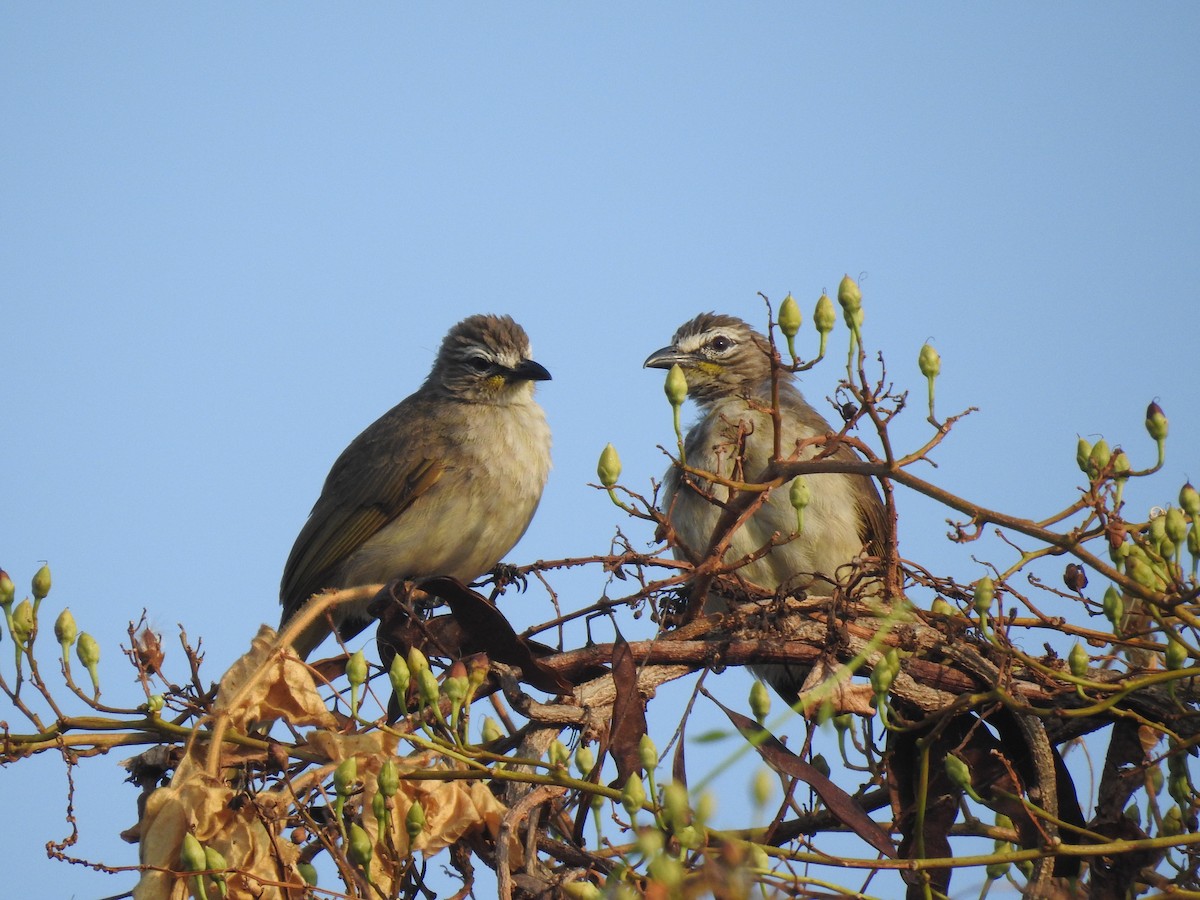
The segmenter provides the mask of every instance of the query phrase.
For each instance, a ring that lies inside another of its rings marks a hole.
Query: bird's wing
[[[446,470],[445,461],[429,455],[412,458],[410,441],[395,440],[396,432],[372,427],[352,443],[334,465],[320,497],[297,539],[284,570],[281,592],[285,621],[314,593],[330,586],[337,566],[387,524],[402,514],[437,482]]]

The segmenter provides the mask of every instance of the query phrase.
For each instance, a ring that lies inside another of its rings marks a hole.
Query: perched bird
[[[550,432],[542,409],[534,400],[534,382],[551,379],[548,370],[532,359],[527,333],[510,316],[474,315],[456,324],[445,336],[429,375],[421,387],[357,436],[334,463],[320,495],[287,560],[281,582],[282,628],[317,591],[437,575],[451,576],[468,583],[493,569],[525,532],[539,502],[550,468]],[[364,602],[334,610],[338,635],[347,640],[371,622]],[[321,618],[297,638],[294,647],[303,659],[329,635],[328,624]]]
[[[687,434],[684,446],[688,466],[748,482],[760,481],[773,455],[774,429],[771,417],[771,348],[766,338],[737,317],[706,312],[679,327],[670,345],[652,353],[644,367],[667,369],[678,363],[687,378],[688,394],[698,405],[700,417]],[[735,575],[769,590],[805,590],[810,594],[831,595],[840,570],[865,550],[879,555],[886,526],[885,510],[872,480],[864,475],[824,473],[806,475],[812,493],[800,534],[737,571]],[[728,488],[682,475],[680,468],[672,466],[664,477],[663,509],[683,547],[674,549],[678,558],[702,559],[709,548],[723,507],[703,495],[707,490],[720,502],[730,497]],[[736,561],[764,547],[774,534],[783,540],[797,531],[797,516],[785,487],[772,491],[766,503],[734,534],[725,560]],[[778,399],[781,416],[781,457],[792,457],[800,440],[833,432],[829,424],[801,395],[790,372],[778,373]],[[808,667],[766,663],[750,669],[791,704],[809,673]],[[723,611],[728,599],[710,593],[705,611]],[[855,451],[843,444],[834,451],[833,458],[858,459]],[[806,448],[803,458],[815,457],[823,447]]]

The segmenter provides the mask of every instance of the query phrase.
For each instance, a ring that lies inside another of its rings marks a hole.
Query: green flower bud
[[[416,677],[420,671],[429,671],[430,667],[427,658],[420,649],[414,646],[409,648],[407,656],[407,665],[412,677]]]
[[[622,791],[621,803],[628,814],[634,816],[637,810],[641,808],[645,801],[645,793],[641,778],[638,773],[631,773]]]
[[[338,797],[346,798],[351,794],[358,777],[357,757],[351,756],[340,763],[334,770],[333,779],[334,788]]]
[[[642,767],[647,771],[652,771],[658,766],[658,757],[657,750],[654,743],[648,734],[643,734],[640,739],[639,744],[639,760]]]
[[[201,872],[206,870],[206,857],[204,848],[194,835],[190,832],[185,832],[183,836],[180,851],[180,862],[182,870],[186,872]]]
[[[664,853],[656,856],[651,860],[647,870],[649,875],[653,881],[666,887],[670,896],[678,896],[678,889],[682,884],[684,876],[683,864],[678,857]]]
[[[547,752],[548,761],[553,767],[566,769],[569,764],[570,758],[570,753],[565,745],[558,738],[551,742]]]
[[[924,343],[919,353],[918,362],[919,369],[922,375],[929,379],[935,379],[940,373],[941,362],[939,353],[928,343]]]
[[[157,717],[161,712],[165,705],[165,697],[161,694],[153,694],[147,698],[147,711],[151,717]]]
[[[415,841],[417,837],[421,834],[425,826],[426,820],[425,814],[422,806],[419,801],[414,800],[410,807],[406,816],[406,830],[409,837],[410,841]]]
[[[1090,459],[1092,447],[1090,443],[1084,438],[1080,437],[1077,442],[1076,462],[1078,466],[1083,473],[1090,476]]]
[[[1173,639],[1168,639],[1165,657],[1166,667],[1170,670],[1177,670],[1183,668],[1188,661],[1189,655],[1185,646],[1180,642]]]
[[[1196,574],[1197,562],[1200,557],[1200,528],[1198,528],[1197,523],[1193,522],[1188,531],[1187,542],[1188,551],[1192,559],[1192,572],[1194,578]]]
[[[1109,464],[1111,460],[1111,451],[1106,441],[1102,438],[1093,446],[1089,455],[1089,466],[1088,473],[1091,478],[1096,478]]]
[[[419,671],[417,679],[418,695],[423,706],[436,707],[440,699],[440,685],[436,677],[428,667]]]
[[[952,783],[967,794],[970,798],[978,802],[983,802],[973,787],[970,774],[969,768],[963,760],[952,754],[947,754],[944,760],[944,767],[947,775]]]
[[[68,608],[64,608],[55,621],[54,629],[56,638],[62,647],[64,656],[75,641],[78,633],[76,623],[72,614]]]
[[[1077,678],[1083,678],[1087,676],[1090,659],[1086,651],[1080,643],[1076,642],[1073,647],[1068,656],[1068,661],[1071,674]]]
[[[8,612],[14,600],[15,594],[15,586],[7,572],[0,568],[0,607]]]
[[[304,881],[309,885],[315,887],[318,883],[318,874],[314,865],[310,862],[303,861],[298,863],[296,867],[298,872]]]
[[[837,296],[838,301],[847,317],[847,323],[850,324],[848,314],[861,308],[862,295],[859,286],[848,274],[843,277],[839,285]]]
[[[1180,548],[1186,539],[1187,529],[1187,520],[1182,509],[1176,507],[1172,507],[1166,512],[1164,529],[1166,538]]]
[[[1195,517],[1200,515],[1200,492],[1188,481],[1183,487],[1180,492],[1179,499],[1180,506],[1188,516]]]
[[[689,824],[691,820],[691,812],[687,787],[676,780],[666,784],[663,790],[663,804],[666,820],[673,830],[677,832]]]
[[[1005,876],[1012,864],[1008,862],[991,863],[985,867],[985,873],[987,878],[994,881]],[[995,852],[1003,852],[1007,847],[1006,842],[997,842],[998,846]]]
[[[35,574],[32,580],[32,591],[35,602],[39,602],[49,594],[51,586],[51,574],[48,565],[43,564]]]
[[[596,760],[594,751],[587,744],[582,744],[576,749],[574,760],[577,771],[584,777],[588,776],[595,766]]]
[[[350,824],[347,837],[347,855],[350,861],[364,870],[368,868],[373,857],[373,843],[369,836],[359,824],[355,822]]]
[[[98,663],[100,659],[100,647],[94,638],[89,633],[81,633],[77,639],[76,648],[77,657],[87,670],[91,679],[94,689],[98,693],[99,689],[98,680]]]
[[[832,721],[835,728],[838,732],[845,732],[852,726],[852,716],[849,712],[833,717]]]
[[[755,680],[751,687],[749,695],[749,707],[757,722],[762,723],[769,714],[771,705],[771,696],[765,685],[759,681]]]
[[[19,603],[13,611],[10,626],[15,643],[23,646],[33,634],[36,623],[34,608],[27,597]]]
[[[668,371],[664,384],[664,391],[669,402],[674,407],[680,407],[687,397],[688,386],[685,374],[679,364],[673,364]]]
[[[387,758],[381,766],[377,779],[378,792],[386,798],[394,797],[398,793],[399,781],[398,769],[393,759]]]
[[[1172,805],[1163,816],[1161,830],[1162,836],[1175,836],[1183,833],[1183,816],[1181,808],[1177,805]]]
[[[1123,816],[1134,824],[1140,827],[1141,823],[1141,811],[1136,802],[1129,804],[1123,812]]]
[[[1157,442],[1162,442],[1168,435],[1168,421],[1162,409],[1156,402],[1151,402],[1147,408],[1145,424],[1149,436]]]
[[[758,768],[752,781],[751,792],[752,799],[756,807],[763,807],[769,802],[774,791],[775,779],[771,772],[765,768]]]
[[[918,360],[919,370],[927,379],[929,415],[933,417],[935,390],[935,381],[940,372],[941,364],[940,355],[929,343],[925,343],[920,350]]]
[[[1110,585],[1106,590],[1103,599],[1103,611],[1105,616],[1115,629],[1120,627],[1124,614],[1124,603],[1121,594],[1114,586]]]
[[[950,616],[956,615],[956,611],[954,607],[949,604],[945,599],[938,597],[933,602],[931,606],[931,612],[939,615]]]
[[[366,682],[368,671],[368,665],[363,651],[359,650],[352,654],[348,659],[345,670],[348,681],[350,685],[355,687],[360,686]]]
[[[405,660],[401,655],[397,654],[393,659],[389,671],[389,678],[393,691],[399,701],[402,705],[408,693],[411,679],[410,670]]]
[[[895,674],[885,660],[875,666],[872,670],[870,676],[870,683],[876,696],[882,704],[882,699],[886,696],[894,679]]]
[[[781,303],[778,315],[778,323],[780,330],[789,340],[797,334],[802,324],[802,315],[798,304],[790,292]]]
[[[621,473],[622,466],[617,452],[612,444],[608,443],[602,451],[597,468],[597,473],[601,484],[606,488],[612,488],[617,482]]]
[[[1124,487],[1128,479],[1131,466],[1128,457],[1122,449],[1117,448],[1112,457],[1112,465],[1113,479],[1116,486],[1114,501],[1114,508],[1121,505]]]
[[[637,836],[636,843],[638,851],[644,858],[651,858],[662,852],[665,841],[663,833],[656,828],[648,828],[640,831]]]
[[[1182,806],[1191,806],[1192,794],[1185,771],[1180,773],[1171,775],[1167,782],[1168,792],[1172,799]]]
[[[770,870],[771,865],[770,858],[763,846],[758,844],[750,844],[747,848],[747,860],[751,868],[762,871]]]
[[[836,321],[836,313],[832,301],[827,294],[822,293],[817,302],[813,316],[814,326],[823,339],[832,331]]]
[[[561,890],[564,896],[570,900],[601,900],[603,894],[597,886],[588,881],[579,880],[568,883],[561,886]]]
[[[205,862],[205,869],[209,871],[220,872],[227,870],[229,868],[226,860],[220,852],[210,846],[204,846]]]
[[[387,807],[387,799],[382,793],[377,791],[372,795],[371,802],[372,813],[378,825],[379,833],[384,833],[387,827],[388,814]]]
[[[469,679],[464,675],[456,675],[445,678],[442,685],[443,690],[451,704],[452,714],[456,715],[465,703],[470,687]]]
[[[985,576],[977,582],[974,590],[973,603],[975,610],[982,616],[986,616],[990,610],[995,594],[994,582],[989,576]]]
[[[504,737],[504,733],[496,721],[489,716],[485,718],[481,728],[481,738],[486,743],[491,743],[499,740]]]

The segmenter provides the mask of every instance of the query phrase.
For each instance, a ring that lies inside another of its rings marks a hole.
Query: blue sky
[[[127,622],[145,608],[173,651],[176,622],[203,640],[212,679],[239,654],[260,622],[276,622],[279,570],[332,460],[356,433],[418,385],[446,328],[471,312],[509,312],[525,325],[553,380],[539,389],[555,434],[555,467],[536,521],[509,559],[520,562],[603,551],[620,517],[588,484],[605,441],[618,445],[629,485],[643,490],[665,467],[656,445],[672,438],[659,374],[640,363],[694,313],[712,308],[764,322],[758,290],[778,301],[791,290],[806,311],[848,271],[863,284],[867,346],[882,351],[897,384],[923,391],[915,354],[928,337],[943,355],[939,411],[980,406],[938,456],[940,484],[1018,514],[1043,516],[1072,500],[1076,435],[1104,436],[1147,461],[1153,450],[1141,427],[1146,402],[1158,397],[1173,427],[1162,487],[1131,497],[1146,506],[1171,500],[1185,478],[1200,479],[1200,407],[1195,384],[1200,187],[1197,171],[1200,14],[1194,4],[639,5],[276,5],[6,5],[0,9],[0,318],[6,343],[0,563],[23,589],[42,559],[54,567],[53,607],[66,603],[103,645],[107,700],[134,698],[118,649]],[[98,896],[131,883],[43,860],[43,842],[64,833],[61,763],[45,759],[0,772],[10,812],[0,829],[17,895]],[[80,778],[81,855],[129,865],[135,854],[112,835],[134,821],[133,789],[118,786],[117,755],[89,762]],[[948,547],[941,511],[901,495],[901,551],[935,568],[974,578],[969,552]],[[563,582],[565,605],[591,603],[605,587],[595,572]],[[546,598],[530,593],[509,610],[520,625],[547,618]],[[829,363],[804,378],[814,403],[831,393],[839,372]],[[896,430],[902,447],[926,436],[917,409]],[[733,697],[749,684],[729,674]]]

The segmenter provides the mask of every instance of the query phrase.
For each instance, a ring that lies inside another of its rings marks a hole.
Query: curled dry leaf
[[[275,840],[264,826],[253,803],[233,804],[234,792],[220,780],[209,776],[189,754],[179,765],[169,786],[155,791],[148,798],[140,825],[140,863],[146,867],[133,893],[135,900],[182,900],[190,895],[189,879],[180,873],[180,850],[184,835],[190,830],[199,842],[220,852],[230,866],[226,881],[228,900],[283,898],[287,887],[300,887],[303,883],[294,868],[300,852],[291,842]],[[275,822],[282,817],[266,816]]]
[[[217,715],[226,715],[234,729],[245,732],[255,723],[283,719],[294,725],[314,725],[327,728],[336,727],[336,721],[320,697],[309,669],[292,653],[277,645],[275,630],[263,625],[252,641],[251,649],[234,663],[221,679],[214,711]]]

